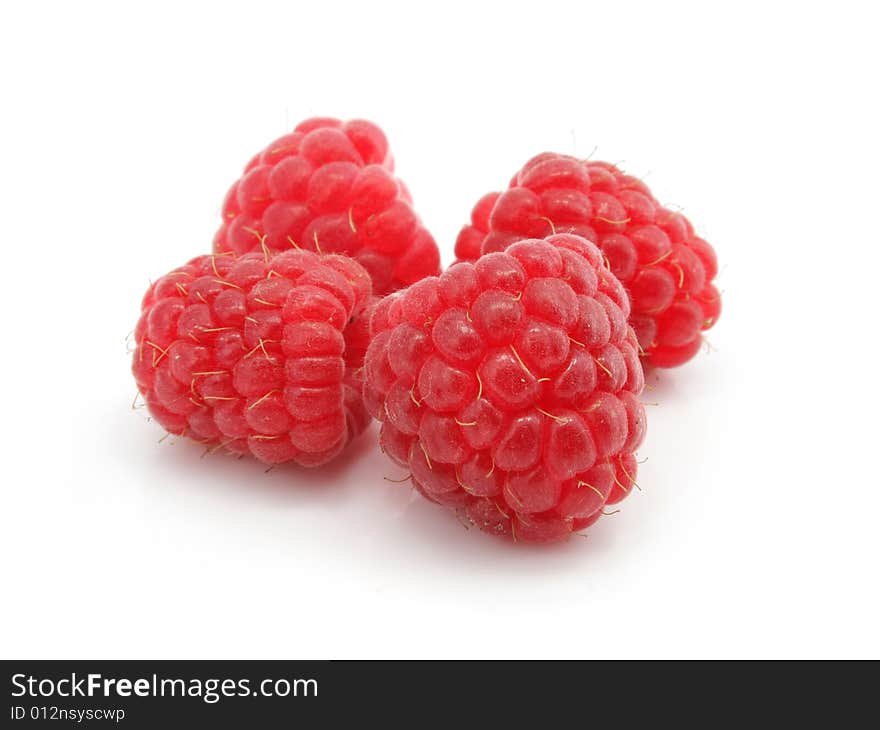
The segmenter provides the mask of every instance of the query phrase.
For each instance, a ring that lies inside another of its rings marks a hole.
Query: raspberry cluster
[[[542,237],[558,232],[572,232],[598,244],[611,271],[626,286],[631,302],[630,323],[635,330],[646,363],[660,367],[680,366],[699,352],[703,332],[713,326],[720,314],[721,300],[713,281],[718,269],[714,249],[695,233],[687,218],[660,205],[643,182],[608,163],[581,160],[565,155],[545,153],[530,159],[512,180],[508,190],[483,196],[473,210],[471,224],[462,229],[456,243],[456,256],[461,260],[475,260],[482,254],[503,250],[510,244],[525,237]]]
[[[293,461],[305,466],[318,466],[334,457],[370,423],[360,394],[362,362],[365,349],[364,310],[372,295],[369,274],[351,258],[294,250],[278,254],[203,255],[157,280],[146,292],[135,334],[133,370],[137,385],[153,417],[169,432],[193,438],[211,448],[252,455],[267,463]]]
[[[440,257],[435,241],[414,212],[407,189],[393,174],[393,162],[384,133],[372,123],[361,120],[344,122],[328,118],[313,118],[300,123],[293,132],[278,139],[255,156],[246,167],[243,176],[231,186],[222,208],[223,221],[214,239],[214,251],[240,254],[255,251],[279,252],[297,248],[351,256],[369,272],[376,294],[384,294],[440,272]]]
[[[557,541],[591,525],[635,487],[638,466],[634,455],[645,435],[643,363],[667,368],[690,360],[720,312],[715,253],[683,216],[661,206],[642,182],[609,164],[547,153],[531,159],[504,190],[480,198],[454,246],[459,261],[441,274],[438,247],[415,213],[406,187],[393,175],[393,162],[384,133],[372,123],[313,117],[254,156],[226,196],[212,254],[200,256],[156,281],[143,297],[132,366],[137,385],[153,418],[171,433],[272,464],[291,461],[310,468],[332,460],[376,418],[381,449],[407,472],[416,491],[489,533],[536,544]]]
[[[620,282],[604,267],[602,255],[594,244],[576,235],[558,234],[543,240],[522,240],[470,263],[457,263],[439,277],[427,278],[377,304],[371,318],[372,341],[366,355],[364,397],[369,412],[381,422],[380,443],[385,453],[410,472],[413,485],[423,496],[457,511],[485,531],[531,542],[556,541],[597,521],[605,505],[621,501],[634,485],[638,466],[633,454],[645,434],[645,415],[638,396],[645,384],[635,334],[627,324],[630,302]]]

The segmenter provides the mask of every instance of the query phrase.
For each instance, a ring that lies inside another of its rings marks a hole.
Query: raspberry
[[[597,521],[605,505],[621,501],[634,485],[637,467],[633,454],[645,435],[645,414],[638,397],[645,383],[635,334],[627,324],[629,301],[621,284],[603,265],[599,248],[579,236],[559,233],[544,240],[524,240],[470,263],[457,263],[439,277],[426,278],[405,291],[385,298],[374,308],[371,318],[372,339],[365,358],[364,396],[367,408],[381,423],[380,446],[398,464],[409,469],[413,485],[426,498],[452,508],[485,531],[529,542],[554,542]]]
[[[212,449],[221,448],[240,454],[249,453],[267,463],[294,461],[307,467],[320,465],[333,458],[370,423],[360,392],[365,341],[362,333],[365,307],[371,296],[371,279],[361,266],[348,257],[293,250],[269,257],[257,252],[236,257],[217,254],[200,256],[156,281],[144,296],[141,315],[135,331],[136,346],[132,368],[139,389],[152,416],[169,432],[195,439]]]
[[[627,288],[631,301],[630,323],[635,331],[646,362],[658,367],[674,367],[694,357],[702,342],[702,332],[715,325],[721,310],[720,294],[712,282],[718,270],[715,252],[707,242],[696,236],[687,218],[660,205],[643,182],[608,163],[577,160],[570,156],[546,153],[534,157],[515,175],[507,191],[483,196],[472,211],[472,221],[459,232],[455,252],[459,260],[473,261],[481,254],[504,250],[507,245],[525,237],[537,238],[563,231],[580,235],[598,244],[610,269]]]
[[[415,214],[407,188],[393,175],[393,161],[384,133],[372,123],[363,120],[343,121],[318,117],[301,122],[292,132],[278,139],[253,158],[226,195],[222,211],[223,221],[214,238],[214,251],[240,254],[257,251],[279,252],[297,248],[351,255],[371,274],[375,293],[384,294],[439,272],[440,260],[437,244]]]

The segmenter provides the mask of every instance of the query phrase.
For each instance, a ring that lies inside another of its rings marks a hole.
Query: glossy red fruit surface
[[[637,469],[634,453],[645,435],[645,413],[638,397],[645,383],[635,335],[627,323],[630,302],[620,282],[605,268],[599,248],[577,235],[559,234],[544,240],[522,240],[503,251],[484,255],[474,263],[460,263],[378,303],[372,314],[372,339],[365,360],[364,400],[370,413],[382,423],[380,441],[385,454],[410,472],[414,487],[427,498],[451,508],[485,531],[532,543],[560,540],[598,520],[604,505],[622,500],[635,484]]]
[[[714,325],[721,312],[721,296],[713,282],[718,270],[714,249],[696,234],[686,217],[661,205],[643,182],[605,162],[579,160],[565,155],[546,153],[534,157],[515,175],[508,190],[483,196],[473,210],[470,224],[461,229],[456,244],[457,259],[474,261],[483,254],[502,250],[522,237],[539,237],[565,232],[581,235],[599,246],[612,272],[624,284],[631,301],[630,323],[637,335],[645,361],[657,367],[679,366],[693,357],[700,348],[702,333]]]
[[[366,343],[362,319],[372,291],[368,273],[348,257],[293,250],[272,256],[254,252],[237,258],[218,254],[201,256],[157,280],[145,294],[136,331],[132,369],[139,389],[153,418],[170,433],[195,439],[208,447],[252,455],[267,463],[293,462],[313,467],[331,460],[370,423],[361,396],[361,372]]]
[[[404,287],[422,278],[439,273],[440,259],[437,245],[414,211],[407,188],[393,175],[393,161],[385,135],[378,126],[363,120],[342,121],[328,118],[314,118],[300,123],[293,131],[270,144],[250,161],[241,178],[232,185],[224,202],[222,212],[223,221],[214,238],[214,252],[282,252],[294,248],[353,256],[371,275],[375,294],[382,294]]]

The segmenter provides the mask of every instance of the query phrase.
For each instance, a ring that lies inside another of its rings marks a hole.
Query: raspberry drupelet
[[[250,161],[241,178],[232,185],[222,207],[222,223],[214,238],[214,251],[239,254],[266,249],[277,253],[294,247],[352,256],[370,273],[375,294],[384,294],[440,272],[440,257],[436,243],[413,210],[408,190],[393,174],[393,161],[385,135],[375,124],[361,120],[343,121],[327,118],[313,118],[300,123],[292,132],[273,142]]]
[[[361,397],[361,373],[365,348],[362,319],[372,291],[367,271],[348,257],[293,250],[279,254],[253,253],[237,257],[217,254],[200,256],[156,281],[145,294],[135,334],[136,345],[132,369],[139,389],[153,418],[169,432],[194,439],[213,449],[224,448],[234,453],[249,454],[266,463],[293,461],[304,466],[317,466],[332,459],[371,422]]]
[[[473,261],[482,254],[503,250],[511,243],[525,237],[541,237],[558,232],[572,232],[598,244],[610,268],[627,289],[631,302],[630,322],[636,333],[646,362],[659,367],[679,366],[693,357],[702,345],[702,333],[716,323],[721,309],[720,294],[712,282],[717,273],[717,260],[713,248],[695,233],[687,218],[660,205],[643,182],[605,162],[580,160],[565,155],[546,153],[534,157],[515,175],[507,191],[485,195],[473,209],[471,223],[460,231],[456,244],[457,259]]]
[[[558,234],[543,240],[524,240],[470,263],[457,263],[438,277],[428,278],[378,303],[371,316],[372,339],[365,359],[364,398],[368,411],[381,422],[380,444],[387,455],[410,472],[413,485],[426,498],[452,508],[485,531],[529,542],[549,542],[563,539],[598,520],[605,505],[621,501],[634,486],[638,467],[634,455],[645,434],[645,414],[638,397],[645,383],[635,335],[627,323],[630,303],[619,281],[604,267],[601,253],[594,244],[576,235]]]

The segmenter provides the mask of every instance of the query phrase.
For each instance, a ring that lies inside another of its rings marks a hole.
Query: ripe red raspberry
[[[267,463],[294,461],[305,466],[318,466],[334,457],[370,423],[360,395],[364,347],[361,323],[371,287],[369,275],[349,257],[292,250],[271,257],[257,252],[236,258],[219,254],[200,256],[156,281],[143,298],[141,316],[135,330],[136,348],[131,369],[152,416],[169,432],[190,437],[210,446],[250,454]]]
[[[702,342],[702,332],[715,325],[721,309],[720,294],[712,282],[718,270],[715,252],[707,242],[696,236],[687,218],[660,205],[643,182],[608,163],[579,160],[565,155],[546,153],[534,157],[514,176],[508,191],[485,195],[472,210],[472,223],[461,230],[456,243],[456,256],[461,260],[472,260],[485,253],[503,250],[509,244],[524,237],[540,237],[559,232],[572,232],[598,244],[610,268],[627,289],[631,300],[630,323],[635,330],[646,361],[655,366],[670,367],[682,364],[695,356]]]
[[[563,233],[544,240],[524,240],[470,263],[457,263],[439,277],[427,278],[376,305],[371,318],[372,341],[366,354],[364,393],[367,408],[382,424],[379,443],[392,460],[410,470],[413,485],[428,499],[449,506],[486,531],[532,542],[558,541],[598,520],[604,505],[622,500],[635,482],[637,467],[633,454],[645,435],[644,409],[637,397],[645,384],[634,332],[626,323],[630,303],[620,283],[604,266],[599,248],[580,237]]]
[[[272,143],[250,161],[240,179],[233,184],[224,201],[222,212],[223,221],[214,238],[214,251],[240,254],[255,251],[279,252],[297,248],[350,255],[370,273],[376,294],[387,293],[439,272],[440,260],[437,245],[414,212],[407,189],[393,174],[393,162],[384,133],[374,124],[361,120],[342,122],[336,119],[315,118],[302,122],[291,132]]]

